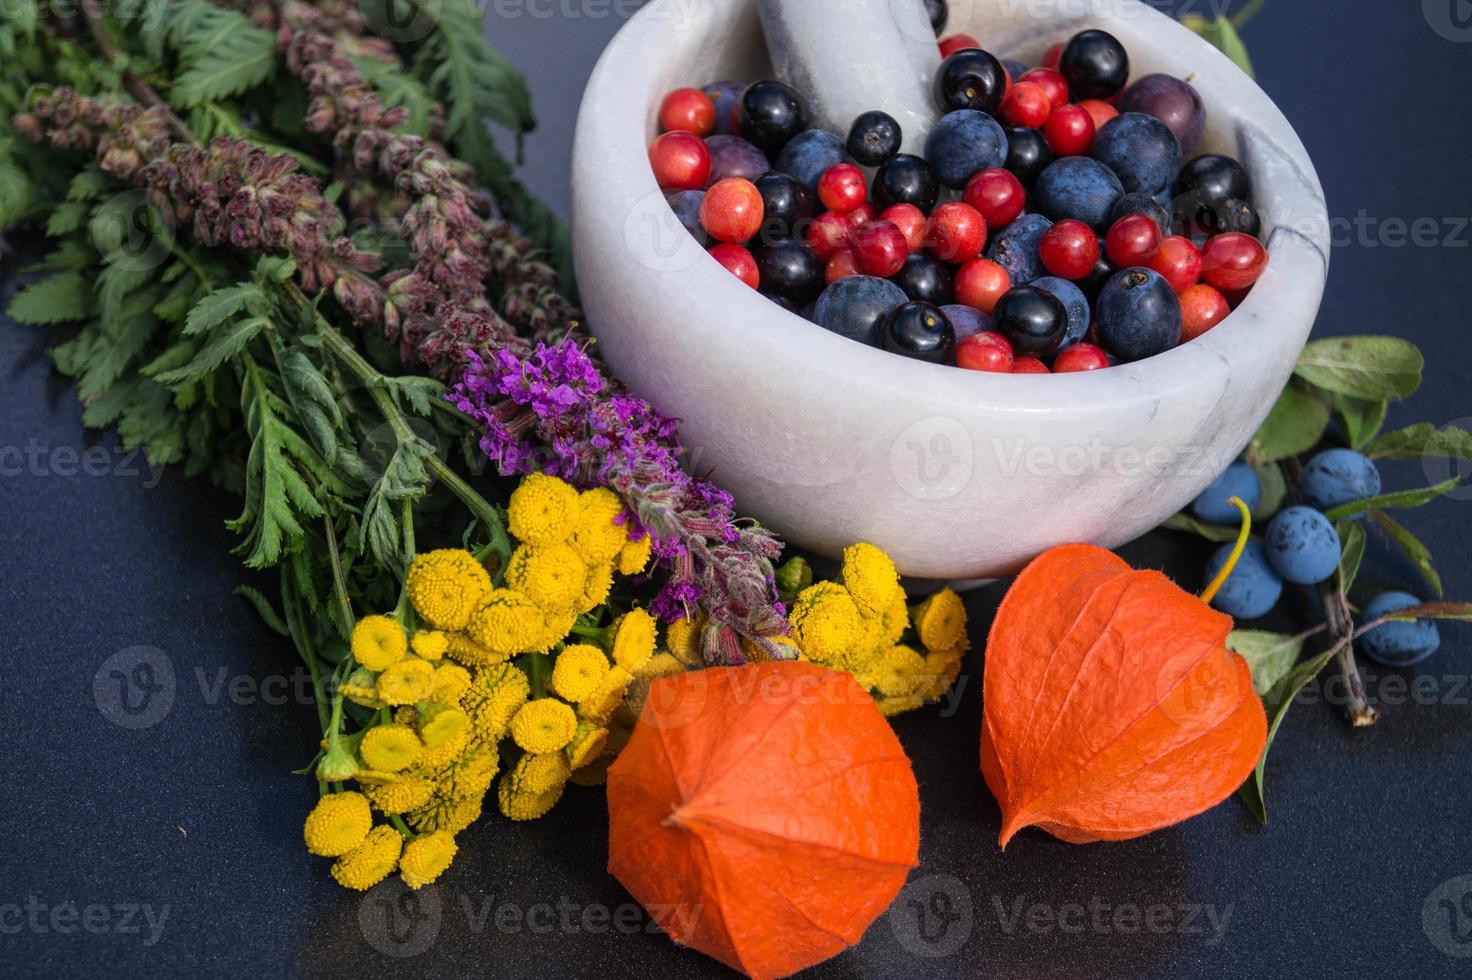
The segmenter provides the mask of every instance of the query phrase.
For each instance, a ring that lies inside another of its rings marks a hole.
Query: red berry
[[[716,119],[716,106],[712,99],[698,88],[683,88],[672,92],[666,96],[661,105],[659,117],[660,126],[665,132],[682,131],[703,137],[708,135],[714,130]]]
[[[1008,125],[1037,128],[1044,125],[1052,109],[1047,93],[1041,86],[1031,82],[1017,82],[1008,92],[1003,101],[1001,115]]]
[[[738,243],[749,241],[760,229],[765,216],[763,197],[755,184],[744,178],[732,178],[720,180],[706,192],[700,207],[700,218],[702,226],[711,237],[721,242]]]
[[[825,283],[830,284],[844,278],[861,274],[856,258],[851,249],[845,249],[838,252],[829,260],[825,269]]]
[[[1077,280],[1087,277],[1094,269],[1099,259],[1099,244],[1097,236],[1089,225],[1075,219],[1066,219],[1055,224],[1044,233],[1039,245],[1040,259],[1051,274],[1069,280]]]
[[[987,225],[982,215],[970,205],[962,202],[950,202],[941,205],[932,213],[925,231],[925,242],[934,254],[943,261],[954,264],[958,264],[978,257],[986,242],[987,234]]]
[[[867,201],[846,213],[856,229],[871,223],[879,218],[879,212],[873,203]]]
[[[863,204],[867,196],[867,189],[864,175],[860,169],[852,164],[842,163],[829,168],[820,176],[818,184],[818,195],[824,206],[832,211],[849,212]]]
[[[1015,358],[1011,372],[1013,374],[1050,374],[1051,372],[1045,363],[1037,358],[1027,356]]]
[[[666,190],[696,190],[703,189],[710,177],[711,159],[708,147],[700,137],[687,132],[671,132],[662,135],[655,140],[650,149],[650,159],[659,187]]]
[[[1021,76],[1019,81],[1036,84],[1043,89],[1049,99],[1050,107],[1054,109],[1066,105],[1069,100],[1069,87],[1062,74],[1054,68],[1041,67],[1032,69]]]
[[[1234,232],[1217,235],[1207,242],[1202,252],[1202,281],[1224,291],[1244,290],[1254,284],[1264,272],[1268,263],[1268,254],[1260,241],[1249,235]]]
[[[967,34],[959,34],[940,42],[940,55],[943,60],[955,51],[982,47],[979,41]]]
[[[1180,293],[1179,297],[1183,318],[1182,343],[1191,341],[1206,333],[1230,314],[1231,309],[1225,296],[1211,285],[1197,284],[1188,287]]]
[[[1145,263],[1146,267],[1160,274],[1179,293],[1200,281],[1202,267],[1202,256],[1190,239],[1178,235],[1164,238],[1155,254]]]
[[[970,179],[963,193],[963,201],[978,211],[984,219],[989,230],[996,231],[1008,225],[1021,214],[1026,202],[1026,192],[1018,178],[1009,171],[1000,168],[983,170]]]
[[[989,315],[993,313],[996,303],[1012,286],[1010,274],[999,264],[988,259],[976,258],[962,265],[955,275],[954,290],[957,303],[973,307]]]
[[[1087,111],[1076,105],[1063,105],[1053,110],[1043,126],[1044,137],[1055,154],[1060,157],[1085,155],[1091,147],[1096,133],[1094,121]]]
[[[1109,103],[1098,100],[1083,100],[1077,105],[1089,113],[1094,122],[1096,132],[1102,129],[1104,125],[1119,115],[1118,111]]]
[[[1112,225],[1106,236],[1106,253],[1113,264],[1122,269],[1146,266],[1159,250],[1162,243],[1162,233],[1155,219],[1143,214],[1136,213],[1123,216]]]
[[[1092,344],[1080,342],[1067,347],[1056,356],[1052,369],[1053,373],[1072,373],[1096,370],[1109,367],[1110,363],[1108,356],[1103,349]]]
[[[754,289],[759,288],[759,272],[755,259],[747,249],[739,245],[727,243],[722,243],[711,248],[710,255],[735,276]]]
[[[848,249],[850,240],[854,230],[853,222],[843,213],[828,211],[821,214],[808,225],[804,235],[805,242],[825,262],[841,251]]]
[[[1056,70],[1059,66],[1065,45],[1064,43],[1058,43],[1049,48],[1045,54],[1042,64],[1045,67]]]
[[[965,338],[956,346],[955,361],[958,367],[969,370],[993,373],[1010,373],[1014,363],[1014,351],[1011,344],[1004,335],[996,332],[981,332]]]
[[[877,220],[855,230],[852,236],[852,248],[860,268],[865,274],[882,278],[888,278],[897,274],[904,265],[908,250],[904,234],[890,221]]]
[[[912,253],[917,252],[924,248],[926,240],[927,219],[923,211],[911,204],[896,204],[880,212],[879,219],[894,223],[906,237],[908,251]]]

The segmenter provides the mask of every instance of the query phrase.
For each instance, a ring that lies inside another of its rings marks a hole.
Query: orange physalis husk
[[[714,668],[662,678],[652,684],[636,730],[608,774],[610,823],[609,868],[669,936],[755,978],[785,976],[829,958],[859,941],[866,927],[891,904],[918,858],[919,800],[913,770],[898,740],[869,697],[849,675],[802,662],[770,662],[735,668]]]
[[[1068,545],[1048,551],[1025,569],[1005,597],[990,633],[985,658],[981,769],[1002,810],[1001,846],[1026,826],[1036,826],[1070,843],[1130,839],[1185,820],[1216,805],[1236,790],[1255,768],[1266,743],[1266,716],[1245,660],[1224,646],[1233,621],[1156,572],[1134,570],[1112,553],[1089,545]]]

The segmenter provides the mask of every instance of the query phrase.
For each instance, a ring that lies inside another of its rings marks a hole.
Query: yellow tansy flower
[[[434,785],[431,781],[420,776],[409,776],[394,782],[371,788],[368,792],[374,806],[388,814],[403,814],[424,806],[432,796]]]
[[[403,836],[396,830],[386,824],[372,829],[361,844],[335,861],[331,869],[332,876],[343,887],[358,891],[365,891],[388,876],[397,866],[403,848]]]
[[[615,665],[608,672],[593,693],[580,701],[578,705],[578,712],[583,718],[604,723],[621,701],[629,685],[633,680],[633,675],[623,667]]]
[[[701,633],[704,623],[704,616],[696,616],[679,620],[667,626],[666,645],[671,654],[687,666],[692,667],[702,666],[703,660],[701,649]]]
[[[408,705],[428,698],[433,688],[434,667],[428,662],[416,659],[407,659],[394,664],[380,674],[377,681],[376,690],[379,698],[389,705]]]
[[[405,585],[406,593],[420,617],[436,629],[457,630],[465,628],[472,614],[491,592],[491,579],[485,568],[467,551],[460,549],[442,549],[419,555],[412,561]]]
[[[491,749],[471,750],[439,772],[436,777],[436,787],[439,794],[451,799],[457,799],[483,795],[489,788],[499,769],[499,753]]]
[[[775,661],[791,661],[800,659],[801,652],[796,645],[789,637],[780,636],[757,638],[742,638],[741,646],[748,663],[761,663]]]
[[[533,648],[532,652],[546,653],[557,644],[565,640],[576,624],[579,613],[575,606],[563,610],[545,613],[544,629],[541,641]]]
[[[916,693],[928,679],[926,675],[926,662],[924,657],[910,647],[898,645],[886,652],[875,669],[873,687],[886,697],[905,697]]]
[[[892,646],[898,643],[910,625],[909,610],[904,593],[901,589],[896,595],[891,603],[881,614],[881,618],[885,643]]]
[[[408,641],[403,628],[394,620],[386,616],[372,615],[364,618],[357,623],[352,632],[350,645],[353,656],[359,664],[371,671],[380,671],[403,659],[408,649]]]
[[[360,753],[364,761],[373,769],[391,773],[399,772],[414,765],[422,753],[423,747],[417,734],[409,727],[395,724],[378,726],[366,732],[360,746]]]
[[[633,576],[641,573],[648,567],[652,553],[652,537],[647,533],[637,540],[631,539],[621,548],[616,561],[617,569],[620,574],[627,576]]]
[[[611,563],[628,541],[627,529],[618,522],[624,511],[623,503],[610,489],[599,487],[579,494],[579,515],[570,544],[586,564],[593,566]]]
[[[421,760],[421,767],[431,770],[440,768],[458,759],[467,749],[470,743],[471,731],[468,726],[464,728],[453,728],[444,740],[433,746],[427,746]]]
[[[933,701],[940,699],[950,690],[959,674],[966,647],[963,645],[952,649],[929,653],[925,659],[925,682],[920,692],[926,700]]]
[[[340,792],[323,797],[308,815],[304,825],[304,838],[309,853],[326,857],[338,857],[351,851],[364,841],[372,827],[372,818],[368,799],[358,792]]]
[[[340,692],[352,702],[368,708],[377,709],[386,706],[378,697],[376,689],[377,679],[377,672],[369,670],[365,667],[359,667],[353,671],[339,688]]]
[[[435,748],[463,734],[468,734],[470,723],[466,712],[457,707],[437,706],[425,712],[420,721],[418,729],[419,736],[427,748]]]
[[[430,661],[438,661],[444,656],[448,648],[448,638],[446,634],[440,631],[428,631],[422,630],[416,632],[411,639],[410,644],[414,654],[422,659]]]
[[[470,637],[478,644],[490,650],[515,654],[530,651],[540,643],[545,627],[545,612],[523,594],[509,589],[496,589],[473,615],[469,628]]]
[[[483,794],[456,798],[436,796],[423,807],[406,816],[407,822],[416,830],[422,833],[443,831],[452,834],[457,834],[467,828],[479,818],[482,812]]]
[[[862,637],[862,624],[858,608],[846,590],[833,583],[823,582],[811,586],[799,595],[791,615],[793,629],[792,638],[805,655],[815,662],[833,664],[842,663]]]
[[[871,544],[857,543],[844,550],[842,569],[843,584],[860,610],[867,615],[878,615],[889,607],[897,594],[902,594],[897,570],[887,554]]]
[[[512,772],[502,779],[498,787],[498,803],[502,813],[510,819],[520,821],[535,819],[549,811],[560,798],[572,768],[561,752],[542,755],[529,754],[523,757]]]
[[[966,642],[967,613],[961,599],[952,589],[945,588],[930,597],[914,609],[913,617],[921,642],[928,652],[954,648]]]
[[[564,543],[573,535],[580,510],[578,493],[574,488],[560,479],[543,474],[531,474],[524,478],[511,496],[508,508],[508,529],[519,541],[538,546]]]
[[[449,867],[456,853],[457,849],[453,836],[444,830],[416,838],[405,846],[399,865],[401,877],[405,884],[415,890],[434,881]]]
[[[552,691],[571,702],[579,701],[593,692],[609,670],[609,664],[604,652],[590,645],[578,644],[567,647],[557,655],[551,678]]]
[[[519,709],[511,721],[510,732],[516,744],[530,753],[541,754],[556,752],[565,747],[573,737],[577,726],[576,714],[570,706],[554,698],[540,698],[528,702]]]
[[[605,563],[587,567],[583,591],[574,608],[580,613],[589,612],[605,603],[610,593],[613,582],[613,570],[611,565]]]
[[[566,753],[570,767],[575,770],[584,767],[599,757],[607,743],[608,733],[606,728],[587,722],[583,722],[578,725],[573,739],[566,748]]]
[[[445,663],[435,668],[431,693],[429,700],[436,704],[449,705],[457,703],[471,683],[471,675],[465,668],[455,664]]]
[[[525,674],[518,669],[508,665],[477,672],[470,688],[462,698],[462,702],[471,713],[472,723],[476,739],[481,742],[494,743],[504,737],[513,716],[529,696],[530,686]]]
[[[588,569],[573,549],[564,544],[536,546],[520,545],[513,554],[507,571],[506,582],[508,586],[523,593],[536,604],[546,609],[560,610],[573,605],[583,595]]]
[[[514,655],[510,652],[493,650],[478,643],[468,634],[461,632],[448,634],[447,654],[450,658],[462,664],[472,667],[486,667],[504,663]]]
[[[658,624],[646,610],[636,608],[622,616],[614,623],[612,649],[612,655],[615,663],[632,673],[636,671],[647,661],[654,651]]]

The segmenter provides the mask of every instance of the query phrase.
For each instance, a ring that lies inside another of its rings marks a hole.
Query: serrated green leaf
[[[1248,447],[1247,460],[1254,466],[1260,466],[1302,454],[1318,444],[1328,427],[1331,411],[1327,398],[1296,377],[1287,386]]]
[[[171,387],[197,380],[217,369],[242,351],[250,341],[270,326],[270,321],[260,317],[251,317],[231,324],[219,332],[194,358],[188,365],[158,374],[155,379],[161,384]]]
[[[1429,551],[1410,531],[1381,510],[1370,510],[1369,515],[1370,519],[1385,532],[1423,576],[1439,598],[1444,594],[1442,582]]]
[[[167,36],[180,53],[182,70],[170,92],[170,99],[177,107],[190,108],[206,102],[229,99],[264,83],[275,73],[277,53],[275,34],[254,25],[240,12],[214,6],[201,0],[187,0],[170,11]]]
[[[0,156],[0,231],[22,218],[31,206],[34,190],[30,180],[25,172],[8,160]]]
[[[1296,370],[1297,376],[1325,391],[1373,401],[1404,398],[1415,392],[1420,384],[1425,360],[1415,345],[1401,338],[1378,336],[1358,336],[1326,339],[1309,344],[1300,357]]]
[[[1339,571],[1340,590],[1347,595],[1352,589],[1363,561],[1367,544],[1367,535],[1363,526],[1357,521],[1346,521],[1338,524],[1338,533],[1342,544]]]
[[[89,204],[69,201],[57,205],[48,218],[46,226],[47,235],[57,239],[83,227],[91,210]]]
[[[1331,650],[1294,667],[1279,679],[1263,698],[1269,724],[1266,743],[1257,767],[1239,792],[1245,803],[1263,824],[1268,821],[1265,800],[1265,769],[1269,751],[1294,698],[1327,667],[1333,657]]]
[[[1239,533],[1238,529],[1205,523],[1186,512],[1181,512],[1166,520],[1161,526],[1164,528],[1193,534],[1215,543],[1224,543],[1236,541]]]
[[[1370,401],[1336,393],[1332,397],[1333,406],[1344,427],[1345,433],[1351,447],[1357,450],[1361,449],[1377,435],[1384,423],[1389,405],[1387,400]]]
[[[18,323],[41,326],[86,319],[90,311],[92,294],[91,287],[80,273],[65,272],[39,280],[25,287],[14,296],[7,310],[7,315]]]
[[[1325,512],[1326,516],[1332,521],[1353,517],[1368,510],[1411,509],[1425,505],[1449,493],[1460,485],[1460,478],[1454,477],[1431,487],[1388,493],[1365,499],[1346,503]]]
[[[1242,656],[1251,670],[1255,692],[1261,697],[1266,696],[1292,669],[1303,652],[1305,641],[1304,637],[1254,630],[1234,630],[1228,637],[1226,645],[1228,649]]]
[[[114,179],[96,165],[90,165],[73,177],[68,186],[67,199],[71,202],[90,202],[116,186]]]
[[[1364,453],[1372,459],[1399,460],[1416,460],[1432,457],[1472,460],[1472,432],[1453,426],[1438,429],[1430,423],[1421,423],[1396,431],[1382,434],[1364,448]]]
[[[189,312],[184,330],[184,335],[195,335],[212,330],[252,305],[264,306],[266,298],[260,287],[254,283],[240,283],[240,284],[211,292],[200,299]],[[261,316],[264,311],[258,308],[255,315]]]

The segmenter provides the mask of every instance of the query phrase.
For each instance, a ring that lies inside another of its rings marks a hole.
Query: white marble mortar
[[[634,388],[680,422],[693,467],[733,492],[742,513],[754,515],[794,543],[831,555],[857,540],[885,547],[906,575],[947,580],[1007,575],[1050,546],[1073,541],[1116,547],[1145,533],[1187,504],[1242,450],[1286,383],[1314,322],[1325,284],[1329,250],[1327,213],[1320,183],[1302,143],[1269,98],[1219,52],[1173,21],[1135,1],[955,0],[949,31],[973,34],[997,54],[1035,64],[1048,46],[1092,25],[1108,29],[1130,50],[1133,78],[1158,70],[1190,79],[1212,114],[1200,152],[1227,152],[1242,160],[1252,175],[1272,262],[1244,305],[1203,338],[1143,362],[1092,373],[1054,376],[987,375],[910,361],[839,337],[779,308],[728,274],[681,228],[656,185],[646,157],[662,95],[676,87],[770,76],[755,0],[652,0],[611,42],[590,80],[579,117],[574,151],[573,216],[577,271],[589,323],[610,366]]]

